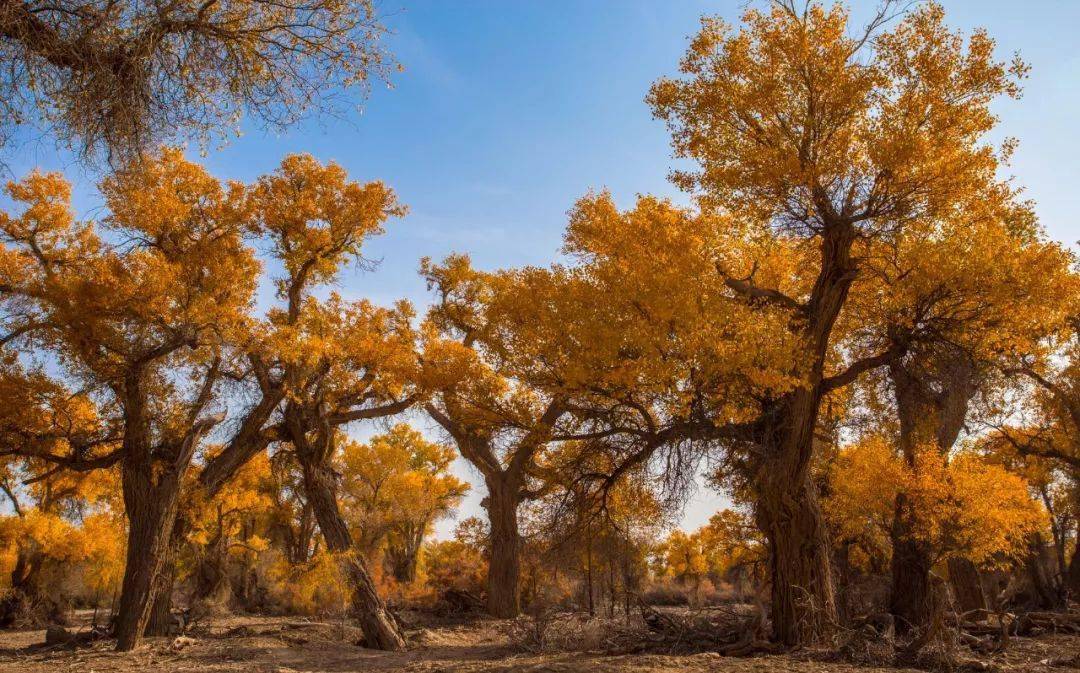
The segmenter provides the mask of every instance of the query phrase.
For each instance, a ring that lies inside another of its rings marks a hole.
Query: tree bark
[[[423,535],[427,525],[427,520],[423,520],[420,524],[404,526],[404,530],[400,530],[400,543],[392,546],[388,551],[391,561],[393,575],[398,582],[410,584],[416,581],[419,554],[423,541]]]
[[[169,553],[170,540],[175,521],[180,481],[178,475],[164,475],[154,483],[152,467],[144,465],[137,459],[125,459],[122,472],[122,482],[125,505],[129,526],[126,563],[116,623],[117,650],[128,651],[137,646],[149,621],[157,578]]]
[[[813,484],[805,474],[798,476],[779,470],[767,470],[759,482],[757,517],[768,541],[771,582],[771,617],[774,637],[777,641],[789,646],[809,643],[819,639],[838,618],[831,567],[828,536]]]
[[[804,313],[795,324],[806,345],[804,362],[809,365],[806,384],[766,404],[758,422],[756,445],[761,452],[754,473],[756,519],[768,542],[772,597],[771,619],[774,639],[788,646],[808,644],[821,637],[838,620],[830,558],[829,537],[818,502],[816,488],[810,478],[809,467],[815,451],[814,434],[818,424],[822,400],[832,384],[845,385],[838,380],[826,385],[825,367],[831,348],[831,334],[859,269],[850,252],[858,234],[851,223],[828,216],[820,238],[820,267],[808,301],[798,307]]]
[[[824,636],[838,620],[828,531],[818,502],[817,488],[810,478],[809,467],[814,451],[814,437],[821,401],[820,388],[797,388],[779,400],[767,412],[760,442],[762,456],[756,470],[754,482],[757,524],[767,539],[771,585],[771,619],[774,640],[789,646],[808,644]]]
[[[404,650],[405,642],[394,619],[379,596],[374,582],[362,556],[356,552],[346,523],[339,510],[336,494],[336,477],[327,465],[311,463],[304,452],[298,450],[297,454],[303,468],[305,493],[327,545],[328,550],[337,555],[340,567],[352,590],[353,612],[363,632],[366,646],[373,649],[395,651]]]
[[[970,560],[958,557],[950,557],[947,563],[950,581],[956,600],[958,609],[962,613],[978,610],[986,610],[988,605],[978,569]]]
[[[932,619],[934,604],[932,594],[931,573],[933,562],[931,551],[925,544],[917,539],[912,530],[913,521],[906,494],[900,493],[896,498],[894,519],[891,533],[892,545],[890,611],[896,618],[896,631],[902,634],[925,626]]]
[[[183,434],[155,442],[152,437],[149,406],[144,387],[145,370],[137,366],[126,377],[116,393],[123,400],[124,418],[123,459],[121,463],[121,483],[128,525],[127,556],[115,628],[118,651],[129,651],[138,645],[149,620],[161,570],[170,553],[182,484],[197,446],[203,435],[221,421],[221,415],[196,419],[200,404],[192,410],[191,425]],[[208,377],[203,390],[208,393],[212,378]]]
[[[188,520],[178,512],[175,517],[166,556],[162,561],[162,568],[155,583],[153,604],[150,617],[144,634],[152,636],[166,636],[171,635],[174,625],[172,617],[172,600],[176,577],[176,562],[188,531]]]
[[[1080,602],[1080,542],[1074,548],[1066,576],[1066,586],[1071,600]]]
[[[175,550],[170,549],[168,556],[164,561],[155,583],[153,603],[145,632],[146,636],[168,636],[172,634],[174,623],[172,617],[172,596],[176,578]]]
[[[21,619],[33,622],[40,620],[53,624],[65,624],[66,601],[60,596],[52,595],[41,586],[39,571],[43,557],[40,551],[19,546],[16,555],[16,562],[10,576],[10,589],[0,602],[0,628],[9,628]]]
[[[520,552],[521,542],[518,527],[518,508],[520,504],[519,487],[510,479],[486,478],[489,493],[485,505],[488,511],[490,526],[489,570],[487,579],[488,597],[488,611],[492,616],[500,618],[514,618],[520,613]]]
[[[1057,574],[1052,567],[1052,558],[1046,545],[1041,535],[1037,534],[1032,536],[1029,551],[1025,561],[1025,569],[1030,579],[1035,600],[1038,608],[1051,610],[1065,607],[1065,593],[1058,581]]]

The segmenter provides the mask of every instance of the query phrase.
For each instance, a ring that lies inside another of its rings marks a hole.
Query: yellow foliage
[[[487,562],[478,549],[460,540],[446,540],[429,543],[425,548],[422,557],[422,567],[428,585],[437,590],[454,589],[479,593],[485,585],[487,570]]]
[[[349,604],[350,598],[349,585],[341,574],[339,562],[333,554],[319,551],[308,563],[292,564],[280,556],[272,562],[267,572],[272,602],[290,613],[310,615],[341,613]]]
[[[1030,497],[1027,483],[1021,478],[971,451],[960,451],[950,461],[936,449],[928,447],[918,451],[914,465],[909,466],[895,455],[892,445],[886,440],[875,436],[846,448],[841,453],[831,473],[829,494],[825,501],[825,513],[843,538],[858,541],[869,556],[888,555],[897,494],[904,493],[912,510],[913,534],[931,548],[934,560],[959,555],[980,564],[992,563],[1004,558],[1016,558],[1025,552],[1028,536],[1046,526],[1045,510]]]
[[[398,547],[418,547],[423,537],[429,534],[434,522],[456,507],[470,486],[447,472],[457,453],[449,446],[428,441],[407,423],[398,423],[386,433],[375,436],[368,443],[346,442],[342,449],[342,499],[347,520],[359,530],[355,538],[366,553],[372,553],[390,537],[391,544]],[[410,553],[416,553],[419,549],[409,549]]]

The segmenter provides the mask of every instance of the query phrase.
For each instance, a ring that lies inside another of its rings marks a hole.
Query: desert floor
[[[750,658],[729,658],[710,653],[681,656],[654,654],[607,654],[601,651],[526,653],[512,643],[509,623],[489,620],[430,623],[410,630],[410,649],[401,653],[386,653],[355,646],[360,632],[345,623],[292,618],[247,616],[221,618],[195,628],[189,638],[150,638],[133,653],[112,652],[110,641],[101,641],[78,648],[44,645],[45,630],[0,631],[0,671],[7,673],[39,673],[127,671],[198,672],[249,671],[259,673],[390,671],[439,673],[497,671],[588,673],[682,671],[711,671],[736,673],[793,671],[825,673],[902,671],[911,669],[885,668],[826,660],[812,652]],[[1080,665],[1080,636],[1045,635],[1038,638],[1014,639],[1006,652],[984,657],[974,670],[1063,673]]]

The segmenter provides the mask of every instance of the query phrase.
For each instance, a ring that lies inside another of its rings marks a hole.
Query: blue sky
[[[666,131],[642,101],[652,80],[673,73],[701,14],[717,14],[736,21],[746,0],[544,0],[382,0],[382,9],[393,32],[388,44],[406,70],[393,78],[393,89],[375,88],[362,113],[309,121],[278,137],[253,130],[221,151],[211,152],[204,161],[218,177],[249,180],[272,169],[285,153],[302,151],[343,164],[356,179],[382,179],[394,188],[411,212],[370,245],[367,256],[383,260],[375,273],[344,273],[340,288],[346,295],[386,302],[405,296],[422,305],[428,297],[416,271],[420,256],[440,257],[451,251],[469,252],[480,267],[549,263],[558,252],[567,209],[589,189],[609,188],[623,205],[645,192],[683,198],[665,179],[672,165]],[[1002,134],[1021,139],[1009,172],[1026,187],[1050,236],[1074,245],[1080,237],[1080,135],[1076,131],[1080,84],[1080,50],[1075,45],[1075,27],[1080,24],[1080,1],[945,0],[948,21],[961,28],[984,27],[997,39],[1002,58],[1018,50],[1033,67],[1023,100],[1001,102]],[[93,179],[42,143],[28,148],[9,163],[17,175],[35,166],[65,169],[78,185],[78,206],[87,211],[93,206]],[[683,524],[689,528],[701,525],[722,501],[703,489],[689,505]],[[851,2],[855,17],[866,16],[877,2]],[[478,513],[479,491],[468,498],[463,515]],[[459,465],[461,475],[472,475],[467,466]],[[439,526],[442,535],[453,525]]]

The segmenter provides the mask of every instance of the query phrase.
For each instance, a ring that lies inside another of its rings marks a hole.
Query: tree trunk
[[[787,395],[767,412],[772,421],[764,427],[761,461],[757,467],[755,482],[757,523],[767,539],[771,585],[771,618],[774,640],[789,646],[808,644],[824,636],[829,628],[838,621],[831,563],[829,536],[818,501],[817,490],[809,475],[809,464],[814,452],[814,436],[821,400],[820,393],[808,388],[799,388]]]
[[[852,611],[851,560],[850,562],[851,543],[847,541],[834,545],[832,563],[835,581],[834,585],[835,589],[838,619],[841,624],[849,624],[853,616]],[[742,586],[743,582],[741,569],[737,569],[734,584],[738,596],[742,597]]]
[[[172,635],[174,624],[172,617],[172,597],[176,574],[175,557],[171,550],[169,556],[166,558],[155,582],[153,603],[145,632],[146,636],[167,636]]]
[[[933,603],[931,576],[933,561],[931,552],[922,541],[917,540],[912,530],[912,515],[906,494],[900,492],[896,498],[894,518],[891,533],[892,542],[890,611],[896,618],[896,630],[901,634],[925,626],[932,617]]]
[[[978,569],[970,560],[958,557],[950,557],[947,562],[949,577],[957,603],[957,607],[961,614],[976,610],[986,610],[988,604],[986,599]]]
[[[1080,541],[1075,546],[1068,568],[1066,579],[1066,588],[1072,601],[1080,602]]]
[[[16,562],[10,576],[11,582],[10,589],[0,602],[0,628],[8,628],[16,624],[21,620],[27,624],[44,623],[62,625],[67,623],[67,600],[57,592],[41,586],[40,572],[43,555],[36,548],[36,544],[30,543],[36,549],[27,549],[20,544],[17,551]]]
[[[1052,556],[1041,535],[1036,534],[1032,538],[1028,555],[1025,560],[1025,568],[1031,582],[1034,599],[1038,608],[1051,610],[1060,608],[1065,606],[1065,597],[1053,566]]]
[[[837,616],[827,531],[817,500],[815,488],[806,474],[792,475],[788,470],[765,467],[758,481],[758,521],[768,540],[771,587],[771,616],[774,639],[788,646],[810,643],[824,635],[829,625],[836,622]]]
[[[962,428],[970,402],[976,391],[978,378],[975,365],[965,352],[946,350],[924,357],[919,363],[893,362],[888,369],[896,403],[899,426],[899,450],[907,468],[914,473],[919,467],[918,452],[922,446],[933,446],[946,457],[956,441]],[[931,576],[934,552],[916,533],[919,514],[905,493],[900,492],[896,499],[893,524],[890,532],[892,548],[890,610],[897,619],[896,628],[900,632],[926,628],[934,615],[935,604],[934,587]],[[982,608],[987,606],[979,584]],[[978,574],[972,565],[976,581],[978,585]]]
[[[193,601],[197,601],[216,610],[223,610],[228,608],[232,594],[232,587],[229,579],[225,553],[220,542],[207,547],[196,568]]]
[[[496,618],[514,618],[520,613],[520,552],[521,542],[518,527],[518,509],[520,502],[517,485],[510,480],[486,479],[489,492],[486,502],[490,524],[490,534],[489,565],[487,581],[488,595],[488,612]]]
[[[144,634],[152,636],[167,636],[172,634],[174,623],[172,616],[172,599],[176,577],[176,564],[181,548],[185,541],[188,529],[188,522],[184,516],[177,512],[174,522],[166,557],[162,561],[162,568],[155,583],[153,604],[150,617]]]
[[[395,651],[404,650],[405,642],[394,619],[379,596],[363,557],[356,552],[346,523],[340,512],[337,501],[335,476],[328,466],[309,464],[301,452],[297,451],[303,467],[305,493],[327,545],[328,550],[337,555],[340,567],[352,590],[353,612],[363,632],[366,646],[373,649]]]
[[[149,620],[158,576],[169,553],[170,541],[175,521],[180,479],[175,475],[163,475],[153,484],[153,469],[125,459],[122,474],[122,482],[128,525],[127,555],[116,624],[117,650],[129,651],[138,645]]]
[[[425,522],[417,527],[408,526],[401,533],[401,542],[389,550],[394,578],[400,583],[409,584],[415,582],[417,571],[419,555],[423,540],[423,534],[427,524]]]
[[[771,619],[774,639],[788,646],[808,644],[822,635],[837,618],[827,530],[818,504],[816,489],[809,476],[809,467],[815,451],[814,436],[821,410],[825,365],[831,351],[831,334],[859,269],[850,252],[858,234],[850,222],[826,219],[820,236],[820,267],[797,329],[805,344],[802,361],[807,364],[807,383],[764,405],[754,432],[761,458],[755,458],[752,483],[755,493],[756,519],[768,542],[771,589]]]

